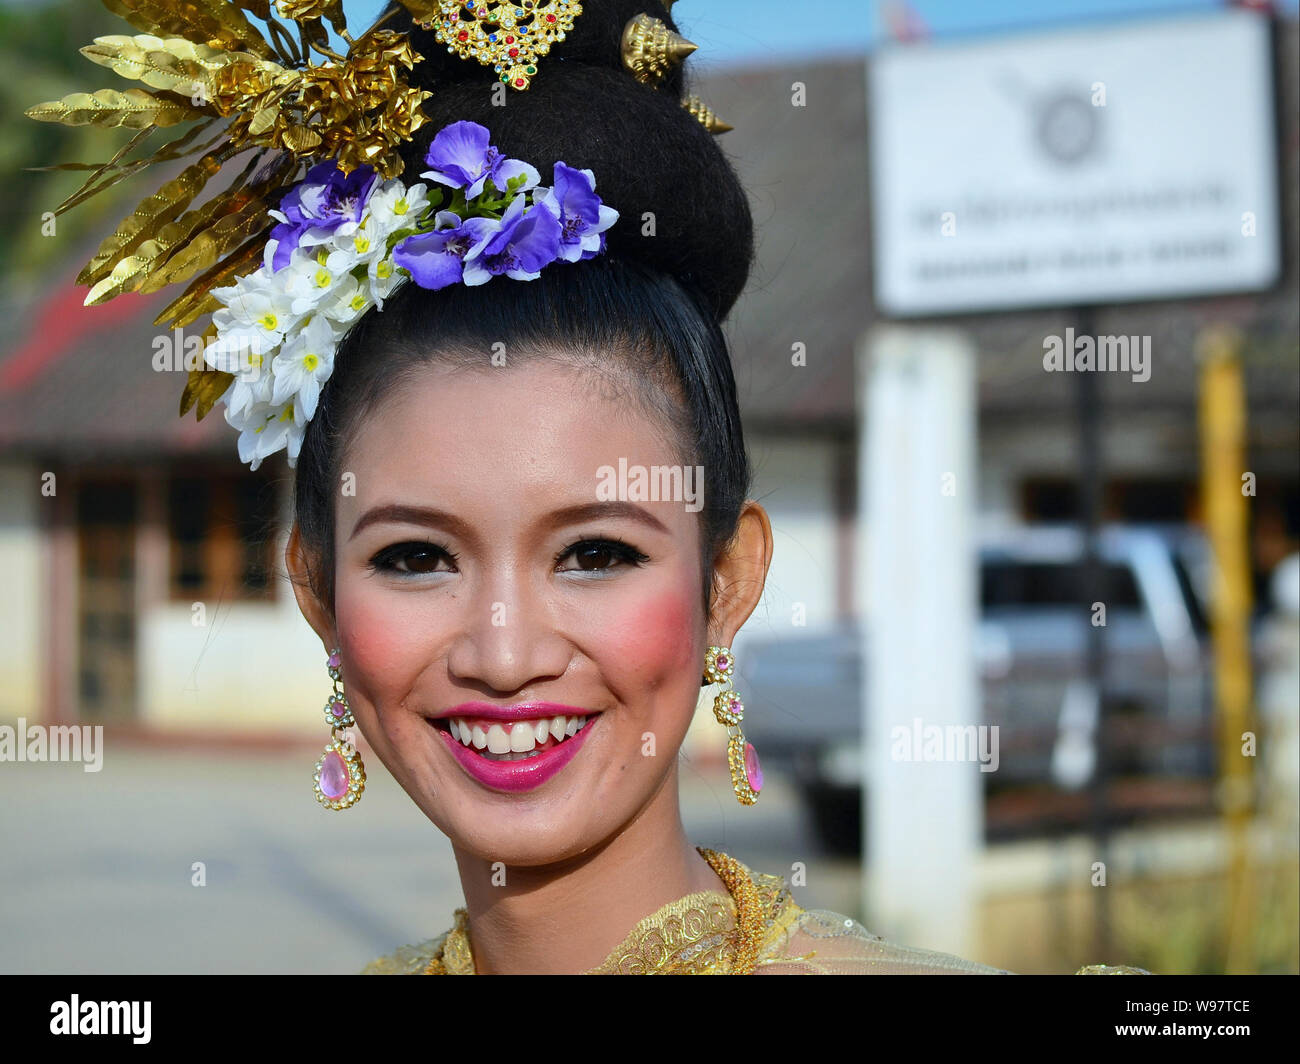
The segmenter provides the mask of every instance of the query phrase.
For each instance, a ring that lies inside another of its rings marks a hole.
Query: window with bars
[[[170,477],[167,494],[170,559],[169,584],[171,599],[181,601],[273,600],[274,592],[277,492],[274,480],[246,470],[238,473],[200,472]]]

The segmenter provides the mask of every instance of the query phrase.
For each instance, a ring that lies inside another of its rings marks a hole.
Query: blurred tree
[[[129,180],[57,217],[55,236],[42,235],[42,217],[78,188],[88,174],[84,171],[31,172],[25,168],[73,162],[100,163],[110,158],[131,136],[130,130],[67,126],[28,119],[23,112],[29,107],[79,91],[129,86],[113,73],[88,61],[78,50],[98,36],[138,32],[94,0],[64,0],[19,6],[8,0],[0,3],[0,171],[10,176],[0,203],[0,221],[6,238],[0,242],[0,284],[6,311],[29,302],[52,280],[50,271],[81,267],[74,255],[83,246],[87,260],[95,248],[88,246],[134,206],[128,201],[143,195],[139,181]],[[1,339],[13,339],[11,323]]]

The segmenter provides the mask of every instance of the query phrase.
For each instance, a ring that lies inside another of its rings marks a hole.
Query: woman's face
[[[686,498],[636,502],[601,491],[600,467],[652,470],[681,461],[656,424],[589,371],[544,359],[513,366],[469,371],[430,367],[393,392],[367,420],[344,459],[344,487],[336,506],[335,615],[346,690],[363,734],[412,799],[458,846],[487,860],[527,867],[573,857],[615,835],[645,807],[670,775],[698,697],[706,644],[698,513]]]

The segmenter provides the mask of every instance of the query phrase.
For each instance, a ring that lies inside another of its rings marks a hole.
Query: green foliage
[[[1218,974],[1227,972],[1227,953],[1223,936],[1227,918],[1228,883],[1225,874],[1194,878],[1144,883],[1135,889],[1130,903],[1120,910],[1116,937],[1123,946],[1116,955],[1124,962],[1164,974]],[[1248,959],[1251,970],[1265,974],[1295,974],[1300,963],[1300,932],[1297,903],[1300,898],[1300,872],[1293,861],[1257,865],[1253,870],[1249,921],[1251,937]]]
[[[56,218],[56,236],[42,236],[42,217],[78,188],[86,175],[85,171],[31,172],[24,168],[75,162],[101,163],[109,158],[129,139],[129,132],[37,122],[24,116],[25,108],[75,92],[118,86],[119,79],[86,60],[78,51],[99,35],[136,32],[94,0],[59,0],[31,6],[0,5],[0,170],[8,178],[0,206],[4,237],[0,244],[0,283],[7,295],[30,298],[48,279],[51,268],[76,269],[83,264],[74,260],[78,250],[86,247],[132,207],[128,201],[140,195],[139,185],[128,180],[101,197],[94,198]]]

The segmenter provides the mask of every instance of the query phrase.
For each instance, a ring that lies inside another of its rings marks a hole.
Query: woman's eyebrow
[[[648,510],[631,502],[610,500],[586,503],[562,508],[551,512],[544,520],[544,525],[549,528],[563,527],[585,521],[615,518],[629,519],[641,523],[654,530],[667,534],[669,529]]]
[[[349,537],[349,541],[370,525],[383,522],[422,525],[446,529],[461,538],[470,538],[472,534],[468,526],[459,518],[449,512],[430,507],[401,504],[383,504],[371,508],[358,519]]]
[[[350,541],[371,524],[386,522],[422,525],[444,529],[461,538],[468,540],[473,538],[472,532],[466,523],[450,512],[431,507],[397,504],[383,504],[370,509],[359,518],[349,537]],[[610,500],[585,503],[561,508],[551,512],[543,520],[542,525],[549,530],[591,520],[621,518],[636,521],[654,530],[667,534],[668,528],[649,511],[631,502]]]

